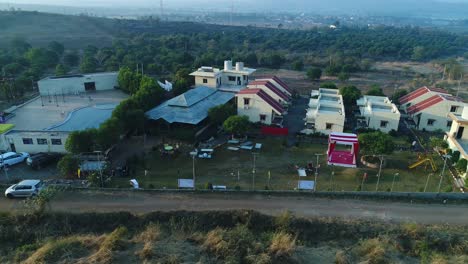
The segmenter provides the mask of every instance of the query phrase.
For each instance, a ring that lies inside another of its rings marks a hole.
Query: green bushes
[[[459,160],[456,164],[456,168],[463,173],[466,172],[467,168],[467,163],[468,163],[466,159],[463,158]]]

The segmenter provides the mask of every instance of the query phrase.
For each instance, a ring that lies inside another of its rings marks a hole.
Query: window
[[[428,119],[427,124],[429,126],[433,126],[436,121],[437,120],[432,119]]]
[[[453,122],[454,121],[447,121],[447,127],[451,127]]]
[[[260,114],[260,121],[262,122],[266,121],[266,115],[264,114]]]
[[[383,128],[387,127],[388,123],[388,121],[381,121],[380,123],[380,127]]]
[[[457,112],[458,106],[451,106],[450,111],[450,112],[454,113],[452,112]]]
[[[209,82],[208,81],[205,77],[203,80],[204,85],[205,84]]]
[[[37,138],[37,144],[40,145],[47,145],[47,139],[41,138]]]
[[[250,98],[244,98],[244,105],[248,106],[250,102]]]
[[[244,76],[243,74],[243,80],[245,81],[247,79],[245,74]]]
[[[231,81],[236,81],[236,77],[234,76],[228,76],[228,80]]]
[[[51,144],[54,145],[62,145],[62,143],[61,139],[51,139]]]
[[[327,130],[331,130],[333,126],[334,125],[330,123],[326,123],[326,128]]]
[[[23,143],[23,144],[28,145],[33,144],[33,139],[31,138],[24,138],[22,139]]]

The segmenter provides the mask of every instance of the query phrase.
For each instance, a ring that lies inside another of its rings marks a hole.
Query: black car
[[[34,169],[39,169],[47,166],[53,163],[58,161],[60,159],[61,155],[57,153],[39,153],[31,155],[28,159],[27,157],[27,165]]]

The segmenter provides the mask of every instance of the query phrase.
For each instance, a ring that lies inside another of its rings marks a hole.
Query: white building
[[[328,135],[333,132],[343,132],[345,119],[345,111],[342,97],[337,89],[330,89],[320,88],[317,98],[311,98],[309,104],[309,108],[306,115],[306,126],[308,129]]]
[[[285,105],[289,103],[290,101],[290,97],[285,93],[274,85],[274,84],[267,80],[264,80],[260,81],[257,80],[250,82],[247,87],[249,89],[260,89],[267,93],[268,95],[281,104]]]
[[[439,130],[446,131],[450,129],[452,124],[452,120],[448,116],[449,113],[461,114],[462,111],[465,104],[461,98],[445,95],[437,95],[428,99],[409,108],[407,112],[411,116],[412,116],[417,128],[421,130],[432,131]]]
[[[282,105],[271,97],[266,92],[261,89],[245,89],[237,93],[237,114],[240,116],[247,116],[251,122],[258,123],[256,122],[262,123],[268,125],[274,124],[281,125],[283,120],[283,116],[286,112]]]
[[[118,72],[106,72],[102,73],[95,73],[89,74],[71,75],[55,77],[47,77],[39,81],[38,82],[39,91],[42,96],[66,95],[84,93],[82,92],[95,91],[110,90],[115,89],[118,85]]]
[[[237,62],[234,68],[232,64],[232,61],[228,60],[224,62],[224,69],[203,66],[196,71],[191,73],[190,75],[195,77],[195,86],[204,86],[212,88],[217,88],[220,90],[235,92],[237,92],[244,88],[249,83],[250,77],[256,70],[251,68],[245,67],[243,62]]]
[[[450,149],[454,151],[460,151],[460,158],[464,158],[464,159],[468,160],[468,108],[466,105],[463,110],[461,115],[459,115],[452,113],[449,114],[449,118],[453,121],[450,130],[446,134],[446,139]],[[466,173],[464,176],[466,177]]]
[[[388,97],[382,96],[369,96],[367,95],[357,100],[357,104],[360,110],[360,114],[363,119],[365,127],[382,131],[387,133],[392,130],[398,131],[398,127],[400,118],[400,113],[396,105],[391,102]]]

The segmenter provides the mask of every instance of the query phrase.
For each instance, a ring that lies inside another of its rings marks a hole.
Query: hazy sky
[[[207,11],[213,10],[226,11],[230,10],[231,4],[233,4],[235,12],[279,12],[288,11],[297,12],[350,13],[387,14],[405,14],[409,15],[421,13],[421,12],[432,13],[448,14],[457,12],[464,18],[468,16],[468,0],[163,0],[166,9],[174,8]],[[39,4],[52,5],[93,7],[91,6],[126,8],[137,7],[149,7],[153,9],[159,9],[160,0],[55,0],[0,0],[0,3],[27,4]],[[447,5],[447,3],[454,3],[463,4],[463,6],[457,6]]]

